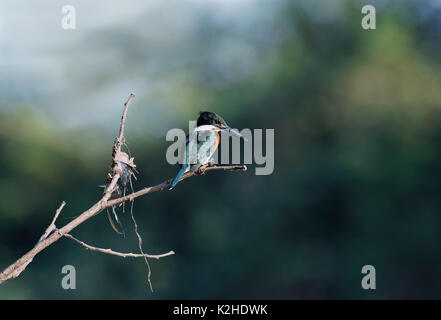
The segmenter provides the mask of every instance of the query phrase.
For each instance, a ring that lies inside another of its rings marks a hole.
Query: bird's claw
[[[210,159],[208,163],[207,162],[207,167],[213,167],[215,163],[214,159]]]

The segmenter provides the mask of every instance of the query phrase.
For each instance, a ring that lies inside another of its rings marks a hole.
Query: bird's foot
[[[204,175],[205,173],[205,169],[210,165],[208,164],[204,164],[206,165],[202,165],[194,172],[198,175]]]
[[[214,159],[210,159],[208,163],[207,162],[207,167],[213,167],[215,164],[215,160]]]

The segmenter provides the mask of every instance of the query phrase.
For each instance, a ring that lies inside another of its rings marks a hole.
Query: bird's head
[[[213,112],[205,111],[200,111],[198,115],[196,131],[208,130],[225,131],[232,134],[237,136],[247,141],[245,137],[236,131],[231,128],[222,117]]]
[[[220,116],[213,112],[205,111],[200,111],[198,115],[197,123],[197,127],[204,125],[211,125],[216,127],[221,130],[226,128],[228,126],[225,120]]]

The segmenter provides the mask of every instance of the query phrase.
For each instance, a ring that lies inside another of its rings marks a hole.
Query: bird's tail
[[[170,190],[176,186],[176,185],[180,180],[186,171],[186,167],[182,166],[173,180],[169,188],[169,190]]]

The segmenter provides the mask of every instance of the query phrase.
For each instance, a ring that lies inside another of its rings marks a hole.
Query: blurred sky
[[[0,3],[0,94],[5,100],[0,105],[0,110],[22,108],[28,108],[48,119],[56,126],[72,127],[90,125],[111,129],[123,98],[133,91],[143,103],[144,117],[154,114],[160,124],[173,125],[177,115],[188,110],[185,116],[189,117],[204,105],[210,104],[211,98],[192,100],[188,96],[180,97],[179,87],[185,89],[196,87],[201,82],[213,89],[225,87],[232,82],[255,75],[261,75],[273,66],[276,45],[296,30],[279,19],[288,1],[246,0],[129,1],[60,1],[42,0],[36,5],[24,0],[5,0]],[[338,20],[342,9],[348,1],[334,0],[315,0],[311,1],[295,1],[315,22],[322,23]],[[61,8],[67,4],[75,5],[77,30],[63,30],[60,25],[62,17]],[[384,7],[400,9],[400,2],[378,0],[370,2],[380,10]],[[424,13],[440,6],[440,0],[429,0],[426,5],[417,7]],[[155,134],[159,128],[153,126],[149,134]]]
[[[28,107],[62,126],[95,125],[104,126],[120,112],[119,107],[125,97],[132,91],[143,98],[147,109],[155,111],[160,120],[168,117],[183,106],[167,90],[174,84],[189,86],[197,80],[187,78],[187,71],[197,69],[201,71],[199,75],[215,87],[251,74],[259,69],[255,65],[270,62],[261,60],[260,48],[268,48],[268,43],[280,40],[288,30],[272,30],[280,7],[277,2],[244,0],[136,1],[73,1],[69,2],[45,0],[34,6],[27,0],[0,2],[0,94],[4,99],[0,109],[15,109],[19,107]],[[61,9],[64,4],[72,4],[76,9],[77,30],[63,30],[60,25],[62,17]],[[203,70],[207,64],[213,74],[204,74]],[[205,42],[195,46],[196,38],[203,38]]]

